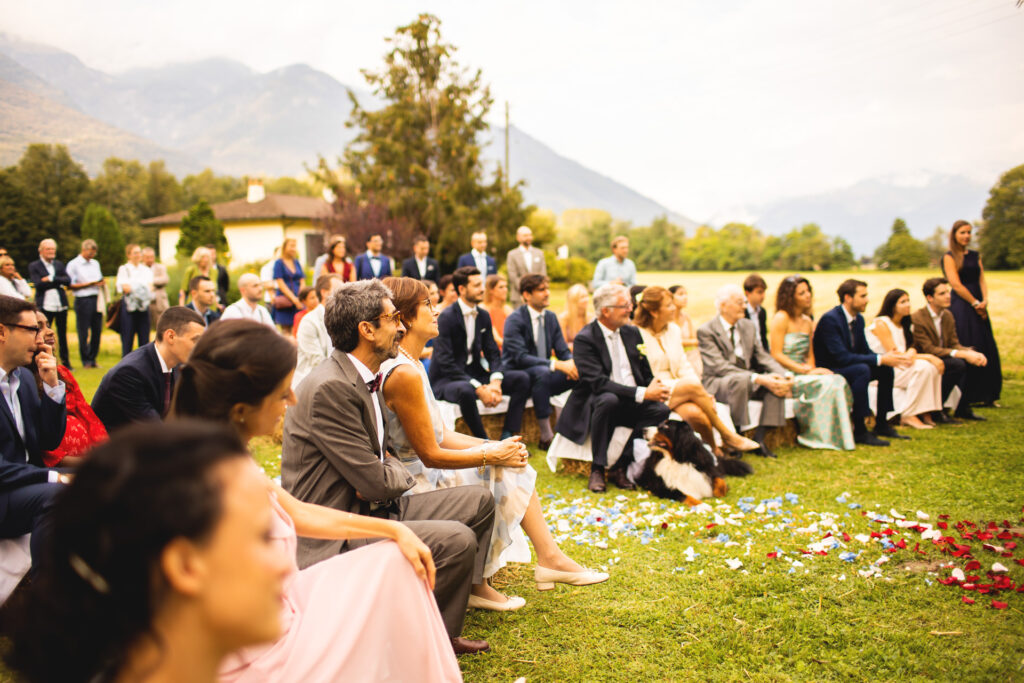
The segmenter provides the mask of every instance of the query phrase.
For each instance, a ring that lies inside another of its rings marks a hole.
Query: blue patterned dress
[[[795,375],[792,392],[795,400],[795,413],[799,428],[798,442],[805,447],[817,449],[851,450],[855,448],[850,412],[852,393],[844,377],[838,374],[824,375]],[[811,337],[808,333],[790,332],[784,336],[783,354],[796,363],[805,363],[811,343]]]

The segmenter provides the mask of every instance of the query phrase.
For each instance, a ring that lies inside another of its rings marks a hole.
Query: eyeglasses
[[[15,323],[5,323],[5,326],[11,327],[20,328],[27,331],[31,331],[34,335],[38,336],[44,334],[46,330],[46,325],[32,326]]]
[[[385,313],[378,316],[377,320],[385,320],[396,323],[399,322],[401,315],[401,311],[397,309],[391,313]]]

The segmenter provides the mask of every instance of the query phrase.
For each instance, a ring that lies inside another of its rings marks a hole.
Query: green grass
[[[510,565],[494,578],[499,589],[527,598],[527,606],[514,614],[470,612],[464,634],[491,641],[493,653],[459,660],[468,681],[511,681],[523,675],[529,681],[766,680],[1024,680],[1024,592],[998,595],[1010,607],[1000,611],[989,608],[989,597],[938,584],[949,572],[939,566],[951,558],[924,541],[925,555],[913,553],[916,533],[896,531],[910,541],[908,549],[886,555],[877,543],[849,542],[849,550],[865,552],[852,564],[841,560],[836,549],[823,557],[798,554],[824,534],[795,533],[830,512],[851,536],[891,526],[870,523],[860,512],[887,513],[892,507],[911,518],[920,509],[934,521],[947,513],[951,524],[961,520],[1011,522],[1019,531],[1024,525],[1024,457],[1020,417],[1024,406],[1024,381],[1007,381],[1000,409],[980,410],[989,422],[912,433],[913,439],[885,449],[861,448],[851,453],[780,447],[778,460],[753,459],[754,475],[731,481],[732,489],[713,512],[703,513],[636,493],[589,494],[583,475],[549,472],[537,452],[538,487],[552,526],[558,509],[573,528],[558,533],[563,548],[583,565],[608,568],[613,577],[603,585],[537,592],[529,565]],[[1024,282],[1023,273],[989,274],[996,331],[1008,375],[1024,369],[1024,319],[1011,300]],[[719,284],[740,279],[738,273],[651,274],[640,277],[645,284],[684,282],[691,291],[690,313],[699,322],[710,316],[710,300]],[[563,511],[575,501],[578,507],[615,507],[652,535],[649,544],[626,533],[610,539],[607,530]],[[749,512],[735,525],[705,526],[739,511],[740,498],[766,499],[796,493],[798,503],[783,502],[790,526],[766,530],[780,518]],[[915,307],[922,302],[917,284],[931,272],[855,274],[867,281],[875,304],[892,285],[910,290]],[[117,336],[107,332],[99,362],[106,369],[74,372],[88,397],[120,356]],[[254,454],[271,476],[280,472],[279,446],[263,438],[254,444]],[[830,306],[835,285],[848,274],[822,273],[813,275],[820,311]],[[965,541],[986,568],[997,558],[1007,565],[1014,583],[1024,582],[1024,568],[981,548],[980,541]],[[856,573],[884,554],[889,558],[880,578],[864,579]],[[855,510],[835,500],[843,493],[864,507]],[[565,289],[553,293],[553,309],[561,310]],[[716,537],[724,532],[741,545],[728,547]],[[724,560],[742,559],[743,569],[730,570]],[[698,555],[689,563],[682,552],[690,546]],[[961,594],[975,597],[977,605],[961,604]],[[783,274],[765,274],[772,287]],[[805,564],[790,573],[793,558]],[[765,557],[778,548],[783,559]],[[1014,550],[1015,557],[1024,557],[1024,547]],[[592,544],[601,538],[608,549]],[[577,535],[591,542],[576,544]]]

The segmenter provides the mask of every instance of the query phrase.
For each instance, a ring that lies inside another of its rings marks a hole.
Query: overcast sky
[[[386,48],[383,38],[424,10],[441,17],[444,38],[459,47],[458,58],[463,65],[481,68],[495,98],[494,123],[509,100],[514,125],[566,155],[698,220],[741,206],[844,187],[864,178],[895,175],[915,183],[927,172],[961,173],[989,184],[1003,171],[1024,162],[1024,13],[1012,0],[709,1],[465,2],[385,2],[222,0],[46,0],[0,0],[0,30],[69,50],[90,66],[108,71],[223,55],[263,71],[294,63],[307,63],[350,85],[364,86],[358,69],[378,67]]]

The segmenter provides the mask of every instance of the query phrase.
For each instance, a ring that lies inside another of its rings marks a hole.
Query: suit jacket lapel
[[[379,448],[380,440],[377,432],[375,411],[372,401],[374,395],[368,391],[367,386],[347,355],[343,352],[335,350],[332,355],[339,367],[345,379],[352,384],[357,394],[361,397],[363,405],[362,415],[363,419],[363,425],[370,437],[371,445],[374,451],[381,455]],[[382,417],[385,411],[381,410]]]
[[[590,329],[590,333],[593,338],[600,357],[605,375],[610,376],[612,369],[612,364],[606,341],[604,336],[603,329],[596,320],[589,323]]]
[[[24,443],[17,429],[17,426],[9,405],[6,399],[0,394],[0,410],[8,421],[10,426],[10,430],[12,437],[17,445],[21,446],[21,450],[24,451]],[[19,394],[19,403],[22,403],[22,398]],[[19,393],[21,388],[19,387]]]

